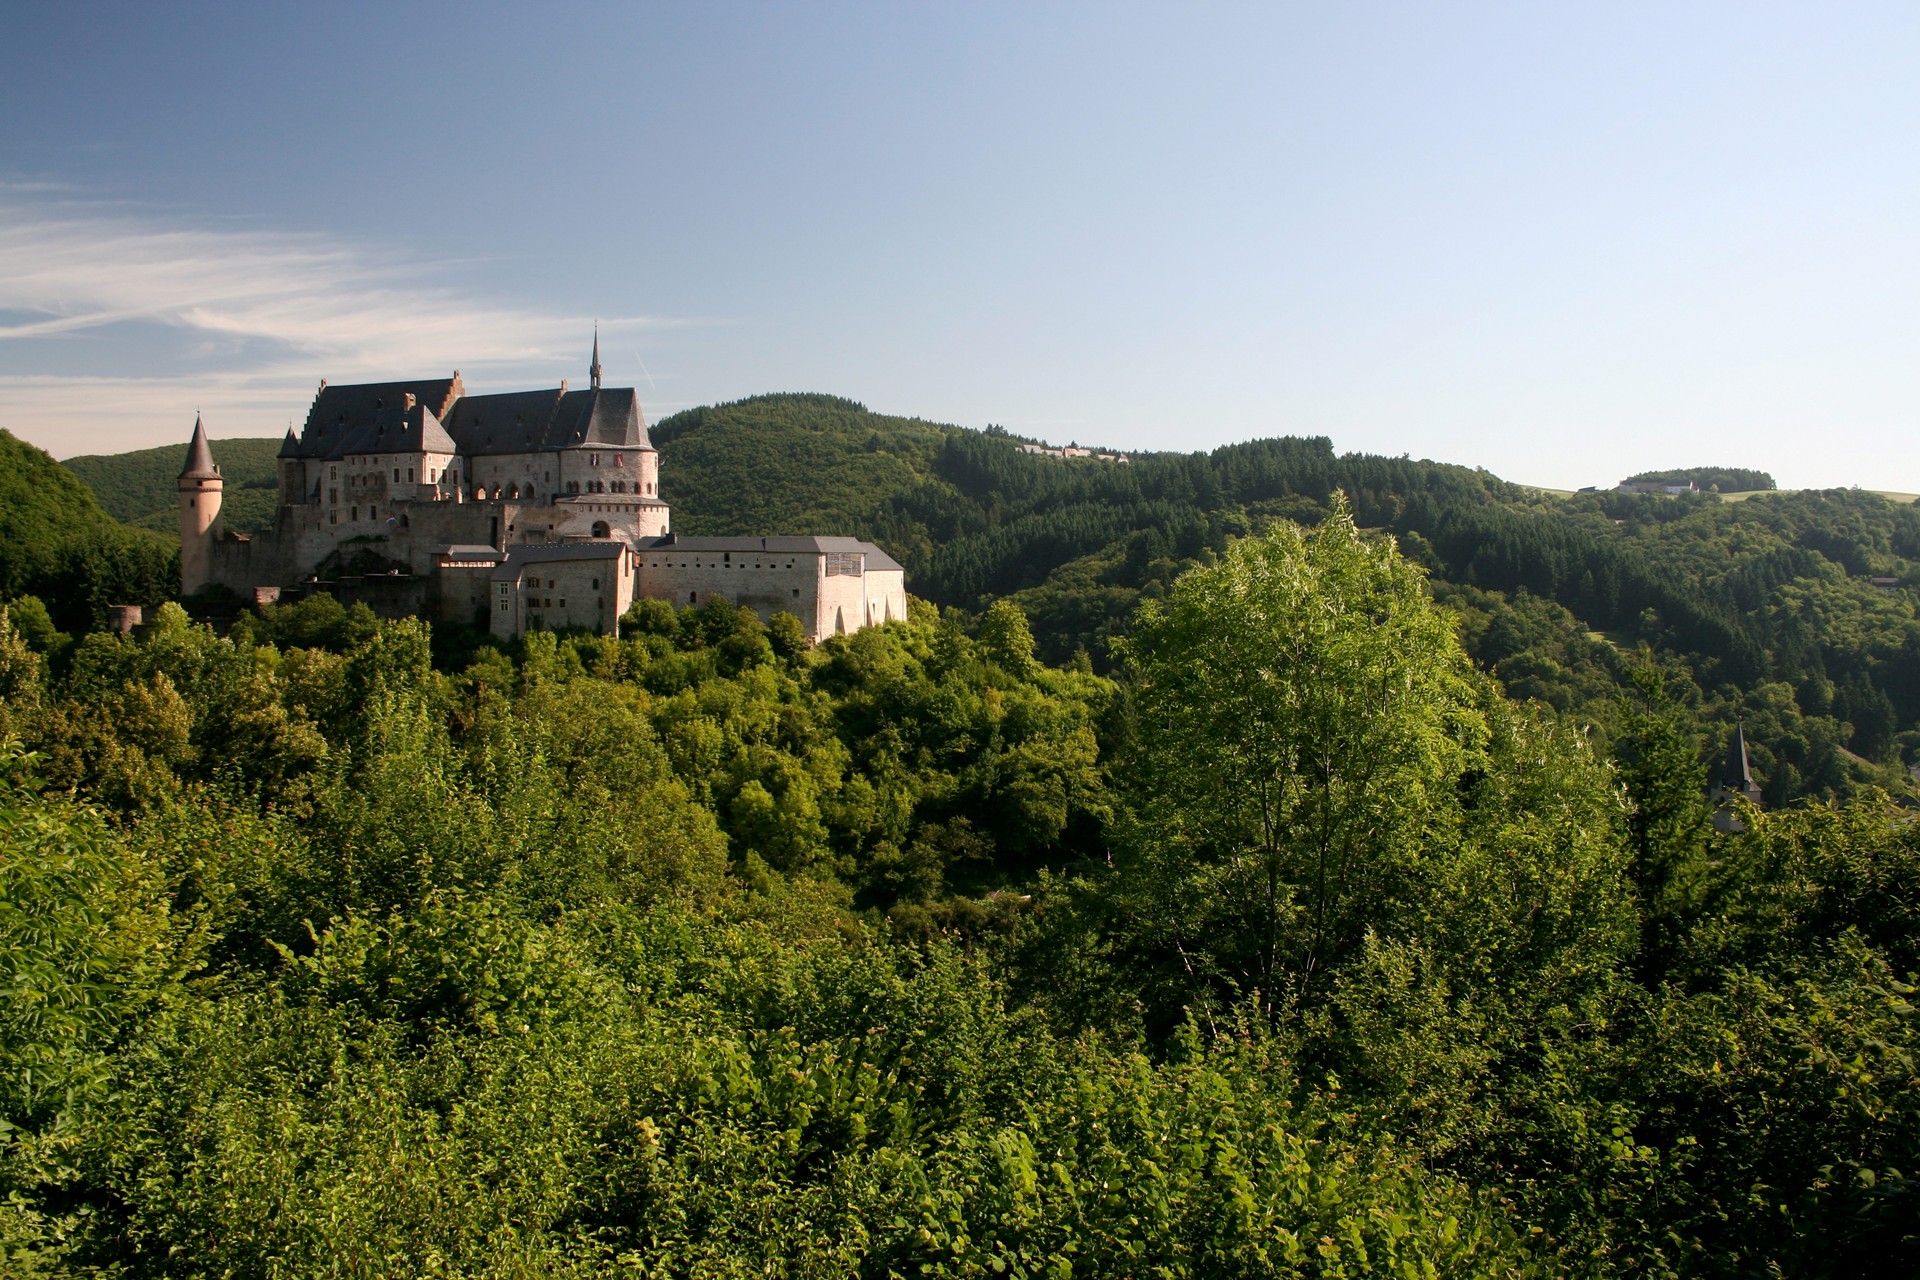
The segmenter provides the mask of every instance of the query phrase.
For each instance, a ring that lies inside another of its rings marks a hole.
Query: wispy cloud
[[[0,349],[13,373],[0,375],[0,424],[62,456],[163,442],[183,435],[182,417],[202,409],[217,435],[278,433],[289,414],[301,416],[320,376],[338,382],[462,370],[469,379],[547,379],[561,360],[580,362],[591,319],[485,299],[446,283],[459,264],[424,260],[393,249],[317,235],[214,225],[176,226],[101,205],[20,201],[18,186],[0,191]],[[35,371],[31,353],[52,341],[101,334],[117,325],[121,332],[170,330],[195,346],[200,371],[190,376],[123,376],[110,366],[79,376]],[[600,317],[602,334],[680,323],[656,316]]]

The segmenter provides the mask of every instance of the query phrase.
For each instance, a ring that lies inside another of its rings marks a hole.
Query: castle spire
[[[593,351],[590,371],[591,389],[596,390],[601,388],[602,370],[598,346],[597,325],[597,320],[594,327]]]
[[[213,460],[201,417],[197,413],[195,428],[190,442],[189,449],[180,479],[212,479],[219,475],[218,469]]]

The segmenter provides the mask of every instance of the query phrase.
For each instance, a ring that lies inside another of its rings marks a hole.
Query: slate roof
[[[594,541],[578,543],[554,544],[520,544],[509,548],[506,558],[492,570],[490,581],[510,581],[518,578],[526,566],[544,563],[615,558],[629,550],[624,542],[617,541]]]
[[[659,537],[639,540],[634,546],[641,551],[688,551],[695,552],[787,554],[864,553],[868,570],[904,570],[901,565],[875,544],[844,536],[806,536],[734,537],[724,536],[692,537],[668,534]]]
[[[1751,774],[1743,720],[1739,720],[1729,743],[1728,751],[1722,765],[1720,783],[1729,790],[1744,793],[1756,790]]]
[[[201,418],[197,415],[194,429],[180,479],[213,479],[219,477],[218,469],[213,461],[208,441]]]
[[[332,386],[323,384],[317,394],[298,442],[298,454],[281,454],[309,458],[338,458],[355,451],[360,432],[390,424],[407,412],[406,397],[411,393],[417,406],[423,406],[438,420],[444,421],[449,409],[465,392],[457,371],[451,378],[413,381]]]
[[[321,384],[302,431],[282,445],[280,457],[337,459],[350,454],[376,452],[456,452],[467,456],[530,452],[597,446],[651,449],[637,393],[633,388],[567,390],[564,384],[557,388],[469,397],[457,371],[452,378],[333,386]]]
[[[588,446],[652,448],[634,388],[568,390],[559,389],[463,397],[454,407],[445,424],[464,454],[479,455],[541,451]]]

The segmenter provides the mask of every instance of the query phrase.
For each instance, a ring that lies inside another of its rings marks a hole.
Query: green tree
[[[1143,608],[1136,633],[1124,647],[1136,694],[1135,820],[1122,877],[1122,911],[1145,929],[1145,953],[1184,972],[1175,985],[1263,991],[1269,1003],[1323,995],[1328,971],[1355,950],[1426,845],[1449,838],[1458,780],[1477,761],[1487,734],[1468,663],[1445,615],[1431,605],[1421,573],[1389,543],[1363,537],[1343,502],[1324,524],[1305,534],[1288,525],[1232,545],[1216,565],[1183,575],[1165,603]]]

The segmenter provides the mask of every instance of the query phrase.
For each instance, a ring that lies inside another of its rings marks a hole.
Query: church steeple
[[[601,389],[602,371],[598,346],[597,321],[594,328],[593,352],[590,370],[590,379],[591,389],[596,390]]]

